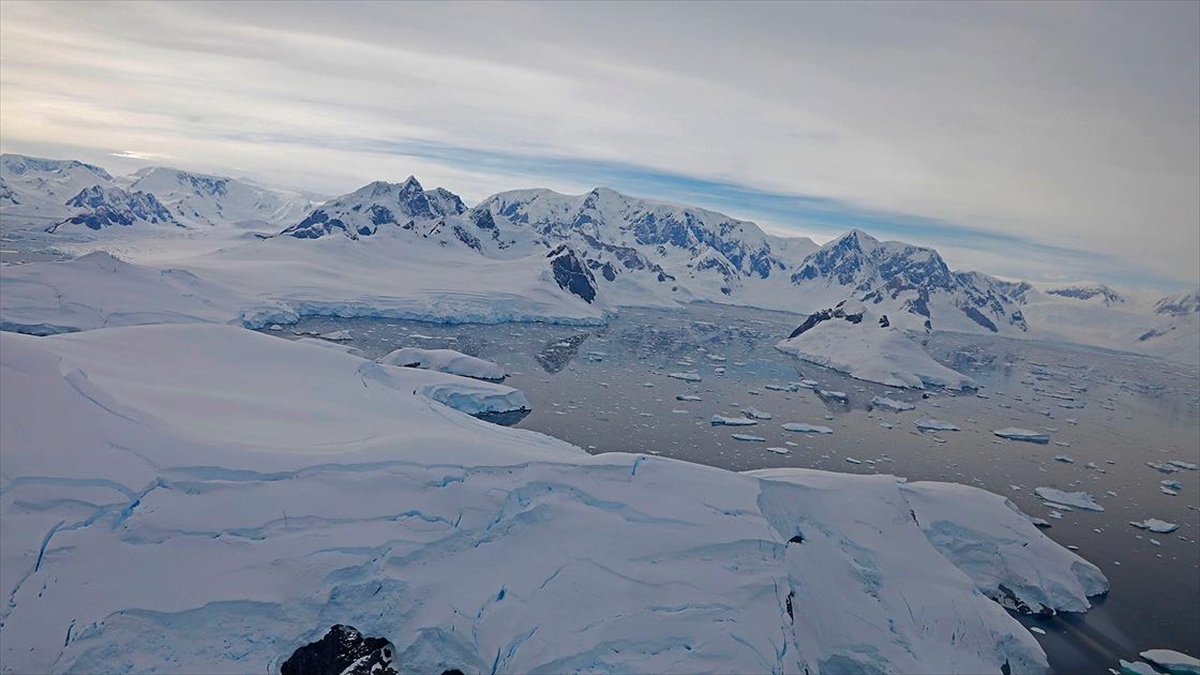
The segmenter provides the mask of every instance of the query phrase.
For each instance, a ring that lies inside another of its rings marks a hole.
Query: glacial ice
[[[992,431],[994,435],[1005,439],[1022,441],[1040,444],[1048,444],[1050,440],[1049,434],[1041,433],[1021,428],[1010,427]]]
[[[786,431],[799,433],[833,434],[833,429],[827,426],[815,425],[804,423],[793,423],[783,423],[782,428]]]
[[[1037,487],[1034,492],[1042,499],[1051,502],[1090,511],[1103,512],[1104,508],[1095,502],[1094,498],[1087,492],[1068,492],[1053,488],[1045,487]]]

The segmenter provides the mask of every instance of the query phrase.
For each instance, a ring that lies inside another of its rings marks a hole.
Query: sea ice
[[[897,412],[902,412],[915,409],[915,405],[905,402],[885,397],[877,396],[872,399],[871,403],[872,407],[878,407],[888,409]]]
[[[762,437],[746,434],[742,434],[736,433],[732,434],[732,438],[739,441],[752,442],[765,442],[766,439]]]
[[[742,410],[742,414],[749,418],[757,420],[768,420],[772,419],[772,414],[764,412],[752,407],[746,409]]]
[[[746,426],[758,424],[756,420],[750,419],[744,417],[740,418],[734,418],[717,415],[713,415],[710,421],[711,426]]]
[[[698,382],[702,381],[702,377],[697,372],[675,372],[667,374],[668,377],[689,382]]]
[[[1130,521],[1129,524],[1140,529],[1145,529],[1157,533],[1164,534],[1172,532],[1179,528],[1178,524],[1168,522],[1155,518],[1150,518],[1140,522]]]
[[[817,425],[812,425],[805,423],[786,423],[782,425],[783,429],[790,432],[799,433],[833,434],[833,429],[829,427]]]
[[[1051,502],[1090,511],[1103,512],[1104,508],[1095,502],[1093,497],[1085,492],[1069,492],[1047,487],[1037,487],[1034,492],[1042,499]]]
[[[1153,649],[1139,653],[1140,657],[1165,669],[1173,675],[1200,675],[1200,659],[1170,649]]]
[[[1039,444],[1048,444],[1051,437],[1047,434],[1016,427],[1009,427],[993,431],[994,435],[1011,440],[1015,440],[1029,442]]]
[[[949,422],[931,418],[922,418],[914,421],[914,426],[922,431],[962,431],[959,427]]]

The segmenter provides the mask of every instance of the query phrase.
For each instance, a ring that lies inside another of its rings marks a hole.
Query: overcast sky
[[[90,160],[120,173],[149,163],[249,176],[335,195],[376,179],[399,180],[413,173],[428,187],[443,185],[472,202],[498,190],[537,186],[579,193],[601,184],[636,195],[706,206],[758,222],[770,232],[827,239],[854,225],[884,237],[937,246],[955,266],[1038,280],[1089,279],[1161,287],[1195,284],[1200,277],[1200,2],[858,4],[776,3],[579,3],[163,4],[0,3],[0,144],[4,151]]]

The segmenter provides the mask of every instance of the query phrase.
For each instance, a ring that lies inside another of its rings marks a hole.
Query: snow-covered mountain
[[[402,183],[373,182],[353,192],[325,203],[312,211],[298,223],[283,230],[280,234],[303,239],[314,239],[329,235],[338,234],[354,239],[375,235],[384,227],[384,234],[394,234],[400,229],[425,238],[438,235],[446,224],[446,218],[460,216],[467,209],[459,197],[441,188],[426,192],[415,177],[411,176]]]
[[[882,242],[859,230],[851,230],[808,256],[789,278],[799,292],[832,305],[848,297],[875,307],[877,312],[888,314],[894,324],[907,328],[942,329],[1012,333],[1024,332],[1027,328],[1023,313],[1006,294],[1007,284],[980,272],[952,272],[936,250],[897,242]]]
[[[0,213],[6,230],[32,224],[41,229],[70,215],[71,208],[66,203],[88,187],[115,185],[115,178],[102,168],[74,160],[59,160],[38,158],[15,154],[2,154],[0,158]]]
[[[75,196],[65,202],[65,206],[75,211],[71,216],[47,228],[47,232],[53,233],[66,226],[79,225],[94,230],[115,226],[130,226],[140,224],[166,224],[182,227],[182,225],[153,194],[140,191],[128,191],[116,186],[106,187],[96,185],[82,190]]]
[[[1123,305],[1129,302],[1127,298],[1117,291],[1103,284],[1081,283],[1046,288],[1042,291],[1049,295],[1089,302],[1093,302],[1109,306]]]
[[[1184,317],[1200,315],[1200,289],[1181,291],[1167,295],[1155,302],[1153,309],[1156,314],[1177,317]]]
[[[220,176],[195,173],[162,167],[150,167],[134,172],[129,189],[153,193],[182,222],[209,225],[229,224],[246,226],[287,223],[301,217],[314,206],[313,197],[300,192],[265,188],[249,181]]]

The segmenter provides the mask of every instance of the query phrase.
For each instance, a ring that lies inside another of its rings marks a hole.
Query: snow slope
[[[973,488],[903,483],[893,478],[783,469],[749,476],[647,455],[591,455],[540,434],[489,425],[433,402],[418,392],[453,375],[378,365],[349,354],[219,325],[168,325],[108,329],[42,338],[0,332],[0,525],[0,584],[8,601],[0,611],[0,651],[6,672],[265,672],[339,622],[394,642],[403,671],[606,672],[1040,672],[1048,666],[1037,641],[988,596],[1000,582],[1028,605],[1080,611],[1105,586],[1096,568],[1050,542],[1002,499]]]
[[[391,352],[378,361],[383,364],[421,368],[483,380],[501,382],[506,378],[506,371],[495,363],[467,355],[457,351],[448,349],[425,349],[406,347]]]
[[[0,220],[5,231],[28,228],[43,229],[67,217],[71,211],[65,203],[88,187],[116,185],[114,178],[102,168],[73,160],[58,160],[37,158],[14,154],[2,154],[0,158]]]
[[[194,225],[232,225],[240,227],[267,226],[274,227],[295,221],[314,206],[313,197],[300,192],[266,188],[252,182],[228,177],[196,173],[165,167],[150,167],[136,172],[130,177],[130,189],[154,194],[179,221]]]

